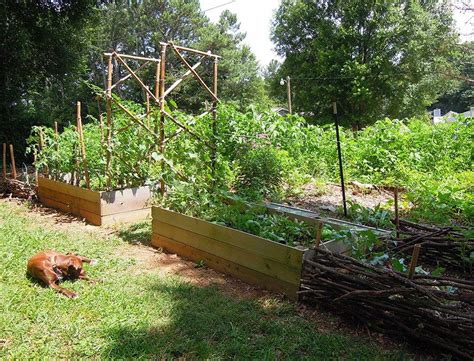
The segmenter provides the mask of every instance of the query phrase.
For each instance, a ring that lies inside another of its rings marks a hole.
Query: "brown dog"
[[[76,298],[77,294],[65,288],[59,286],[58,282],[64,279],[80,279],[95,282],[87,277],[83,267],[83,262],[93,264],[97,261],[74,254],[73,253],[63,254],[53,251],[44,251],[46,252],[41,252],[30,258],[27,265],[27,269],[30,276],[43,282],[48,286],[54,289],[60,293],[70,298]]]

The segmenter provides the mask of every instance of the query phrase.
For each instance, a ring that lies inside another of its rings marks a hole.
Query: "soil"
[[[303,186],[299,194],[288,198],[284,203],[293,206],[309,210],[314,212],[322,216],[340,217],[341,213],[339,210],[342,206],[342,193],[340,185],[329,183],[323,186],[318,186],[312,183]],[[359,186],[350,184],[345,187],[347,201],[356,203],[367,208],[373,208],[380,204],[385,205],[389,200],[393,200],[393,193],[382,188],[369,185]]]

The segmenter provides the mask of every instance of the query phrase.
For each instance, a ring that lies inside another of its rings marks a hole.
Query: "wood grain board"
[[[207,266],[232,275],[250,283],[272,290],[285,293],[290,299],[296,299],[300,281],[303,255],[305,251],[291,247],[243,232],[157,207],[152,207],[153,229],[152,245],[180,255],[197,262],[202,260]]]
[[[110,224],[118,222],[127,222],[140,220],[150,216],[151,211],[148,203],[151,197],[151,192],[149,187],[142,187],[106,192],[93,191],[61,182],[42,177],[38,177],[38,196],[40,200],[44,205],[85,218],[90,223],[95,225]]]

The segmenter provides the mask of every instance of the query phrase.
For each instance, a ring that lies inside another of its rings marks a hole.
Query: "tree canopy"
[[[88,83],[104,88],[106,81],[106,62],[103,57],[103,52],[112,50],[129,54],[158,57],[160,52],[160,41],[172,41],[180,45],[211,51],[222,56],[219,68],[219,95],[221,99],[242,104],[264,99],[264,83],[258,74],[259,66],[253,53],[242,42],[246,35],[239,30],[239,23],[236,15],[227,11],[222,14],[218,23],[213,24],[201,10],[198,0],[163,0],[136,2],[124,1],[104,2],[67,0],[28,2],[8,0],[2,8],[2,60],[1,77],[5,86],[1,101],[1,141],[15,144],[21,152],[32,124],[51,124],[55,121],[64,124],[74,121],[74,102],[81,99],[85,111],[95,113],[97,105]],[[203,107],[203,93],[197,82],[190,80],[172,94],[181,109],[193,111]],[[118,89],[118,94],[142,103],[145,95],[133,81]],[[178,60],[170,56],[169,61],[171,71],[167,77],[167,82],[172,82],[186,70],[178,66]],[[203,78],[210,82],[212,74],[210,64],[203,64]],[[121,65],[117,63],[114,72],[115,79],[120,78]],[[150,68],[143,72],[143,77],[151,79],[154,71]]]
[[[321,117],[329,114],[332,101],[336,101],[345,120],[356,126],[366,124],[384,117],[405,117],[423,114],[437,97],[451,87],[451,83],[445,75],[453,71],[449,58],[457,39],[450,10],[445,1],[399,1],[349,0],[345,1],[331,0],[318,1],[284,0],[276,13],[272,34],[278,54],[286,59],[271,80],[273,93],[280,93],[284,90],[278,83],[280,78],[289,75],[292,79],[294,108]]]

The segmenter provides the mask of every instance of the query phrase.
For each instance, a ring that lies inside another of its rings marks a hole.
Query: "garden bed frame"
[[[149,204],[152,192],[148,186],[111,191],[95,191],[42,177],[38,177],[38,197],[42,204],[66,212],[85,218],[91,224],[100,226],[120,222],[130,222],[144,219],[150,216],[151,210]]]
[[[206,266],[234,276],[252,284],[258,285],[273,291],[282,292],[292,299],[296,299],[300,284],[303,258],[305,250],[288,246],[224,226],[181,214],[158,207],[152,207],[152,214],[153,221],[152,230],[152,245],[192,260],[196,262],[203,261]]]

